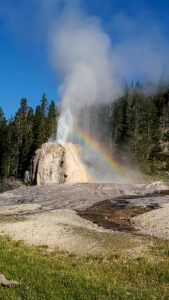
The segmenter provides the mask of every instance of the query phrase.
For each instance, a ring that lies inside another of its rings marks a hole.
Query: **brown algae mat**
[[[78,211],[78,214],[82,217],[93,222],[94,223],[104,228],[113,230],[114,231],[120,231],[136,233],[137,232],[135,228],[133,226],[132,218],[150,211],[154,209],[159,208],[159,205],[155,203],[156,204],[148,205],[134,205],[132,204],[128,201],[124,199],[120,199],[122,200],[112,200],[114,201],[107,200],[97,203],[93,205],[82,211]]]

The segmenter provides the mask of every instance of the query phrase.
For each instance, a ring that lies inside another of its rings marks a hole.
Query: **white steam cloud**
[[[151,24],[145,28],[141,19],[137,22],[121,15],[114,17],[111,26],[116,29],[116,36],[117,41],[113,41],[103,29],[100,20],[94,17],[89,17],[76,8],[69,6],[62,14],[52,30],[50,37],[50,55],[52,64],[63,80],[60,86],[61,103],[60,106],[61,113],[58,125],[58,129],[57,140],[61,142],[73,141],[75,128],[81,117],[78,113],[84,108],[89,107],[97,103],[112,103],[112,101],[122,94],[122,87],[124,82],[130,81],[137,77],[145,80],[157,81],[169,75],[166,71],[169,64],[168,54],[169,48],[168,44],[157,25]],[[127,38],[122,39],[122,36]]]
[[[115,16],[111,25],[114,31],[110,38],[103,28],[101,21],[97,18],[86,15],[76,7],[70,6],[66,8],[53,28],[50,37],[50,56],[52,65],[61,78],[62,82],[59,88],[61,98],[60,107],[60,116],[57,129],[57,142],[76,142],[76,129],[79,124],[88,132],[103,143],[109,149],[111,149],[110,140],[103,121],[101,125],[97,117],[97,109],[98,105],[111,103],[123,93],[124,82],[130,82],[134,79],[138,79],[157,82],[163,78],[168,78],[169,59],[167,54],[169,51],[169,46],[159,27],[153,23],[146,27],[141,17],[139,20],[131,20],[121,15]],[[88,146],[84,141],[81,151],[82,158],[88,167],[91,175],[97,182],[109,182],[119,180],[119,176],[113,173],[104,162]]]
[[[60,92],[62,96],[61,105],[61,116],[58,125],[58,140],[65,142],[72,138],[74,127],[77,120],[79,111],[85,107],[87,107],[96,103],[107,103],[112,100],[112,96],[116,97],[120,94],[121,90],[113,64],[111,57],[112,53],[112,48],[110,39],[106,33],[102,29],[98,21],[99,20],[85,17],[81,14],[78,15],[72,14],[71,17],[66,14],[66,18],[62,19],[62,25],[54,32],[52,42],[52,60],[57,70],[59,69],[64,78],[63,84],[60,87]]]

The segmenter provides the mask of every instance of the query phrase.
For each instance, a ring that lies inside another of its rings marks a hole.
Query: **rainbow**
[[[109,151],[99,142],[95,139],[94,138],[93,136],[83,129],[78,125],[77,127],[76,125],[76,136],[80,142],[84,142],[99,156],[100,156],[103,161],[111,168],[112,172],[118,175],[119,176],[124,177],[126,172],[115,157],[116,156],[111,155]]]

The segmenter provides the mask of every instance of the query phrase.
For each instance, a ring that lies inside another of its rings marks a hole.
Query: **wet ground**
[[[27,187],[23,186],[15,190],[0,194],[0,234],[7,235],[16,240],[22,240],[31,245],[48,247],[49,250],[56,251],[65,251],[69,253],[81,255],[96,254],[105,254],[111,255],[120,251],[123,253],[137,256],[149,249],[150,241],[145,235],[151,235],[169,240],[169,229],[168,220],[169,210],[165,213],[164,220],[155,232],[151,232],[152,228],[148,223],[145,231],[139,231],[139,228],[135,226],[138,231],[132,226],[133,217],[143,214],[142,217],[147,215],[145,213],[153,210],[151,214],[162,210],[156,208],[158,208],[169,203],[169,190],[157,192],[146,186],[141,186],[109,184],[82,184],[68,185],[39,186]],[[159,225],[159,218],[156,218],[156,224]],[[97,226],[93,223],[95,223],[101,226]]]
[[[93,222],[102,227],[107,229],[111,229],[115,231],[121,231],[128,232],[137,233],[132,223],[132,218],[139,215],[150,211],[155,209],[160,208],[159,201],[159,195],[152,197],[147,197],[141,198],[139,197],[135,198],[135,197],[128,199],[106,200],[95,204],[82,211],[78,211],[78,214],[82,217]]]
[[[106,228],[118,231],[123,231],[135,233],[135,230],[132,225],[132,218],[139,215],[160,207],[164,204],[169,202],[169,190],[154,192],[144,186],[140,187],[131,185],[105,184],[84,184],[66,185],[61,185],[44,186],[38,187],[39,186],[28,187],[23,186],[17,189],[0,195],[0,215],[2,214],[7,216],[12,214],[17,215],[26,215],[61,209],[67,209],[74,210],[82,217],[105,228]],[[34,205],[34,210],[30,211],[26,206],[31,204]],[[10,206],[10,212],[9,209],[4,210],[3,206]],[[17,213],[15,206],[17,206]],[[23,205],[22,209],[19,208]]]

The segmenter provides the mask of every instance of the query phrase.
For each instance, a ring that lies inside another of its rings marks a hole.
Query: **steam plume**
[[[152,80],[157,81],[164,75],[164,66],[169,65],[167,58],[168,44],[158,28],[154,31],[154,26],[149,26],[148,30],[144,29],[142,33],[140,30],[141,26],[136,21],[130,20],[121,16],[115,16],[112,26],[116,27],[120,24],[118,29],[119,35],[125,30],[128,39],[120,40],[113,43],[107,33],[103,30],[101,21],[98,18],[86,16],[81,10],[70,7],[63,13],[51,34],[50,54],[53,65],[63,80],[60,86],[61,101],[60,106],[60,116],[58,124],[57,141],[60,142],[75,141],[76,126],[83,123],[83,128],[89,132],[92,126],[96,138],[101,140],[106,144],[104,124],[99,127],[99,121],[97,120],[96,111],[92,111],[90,108],[97,104],[111,103],[121,95],[123,91],[123,81],[128,82],[137,76],[137,78]],[[104,163],[92,153],[85,143],[82,149],[82,158],[90,168],[91,173],[96,181],[110,181],[114,180],[114,176]],[[131,27],[135,28],[137,31],[131,34]]]
[[[117,80],[117,75],[113,67],[111,60],[111,42],[107,34],[102,30],[98,20],[91,18],[84,17],[83,15],[72,14],[68,19],[64,17],[63,27],[59,27],[54,35],[52,52],[53,54],[53,61],[56,67],[60,69],[64,78],[64,81],[60,88],[61,96],[62,94],[61,109],[61,115],[58,126],[58,140],[65,142],[73,137],[74,122],[78,121],[78,115],[81,109],[92,105],[95,103],[107,103],[112,100],[112,96],[117,97],[120,93],[121,89]]]
[[[124,36],[124,31],[128,38],[112,43],[112,40],[102,28],[101,22],[98,18],[86,16],[80,9],[69,6],[69,9],[65,9],[62,15],[53,30],[50,37],[51,42],[50,47],[50,53],[52,64],[63,80],[60,86],[61,102],[60,106],[61,114],[58,126],[58,131],[57,140],[63,142],[74,139],[74,130],[79,118],[80,111],[97,103],[110,103],[120,95],[122,94],[122,82],[138,78],[158,81],[162,75],[168,76],[165,71],[167,66],[169,66],[169,61],[167,53],[169,50],[168,44],[157,26],[149,25],[147,30],[143,25],[143,33],[140,28],[143,23],[141,19],[137,22],[120,15],[115,17],[112,23],[113,28],[116,28],[116,33],[120,36]],[[130,28],[135,28],[134,33]],[[117,23],[119,28],[117,29]]]

